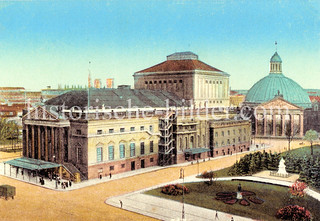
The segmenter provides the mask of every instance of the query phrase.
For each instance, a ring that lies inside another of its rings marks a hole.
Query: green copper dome
[[[276,51],[272,57],[271,56],[270,62],[282,62],[281,58],[280,57]]]
[[[246,98],[246,102],[251,103],[263,103],[268,101],[274,98],[278,93],[283,96],[283,98],[289,102],[299,106],[305,108],[311,107],[311,102],[308,95],[301,86],[291,79],[287,77],[282,74],[278,74],[270,73],[269,75],[263,78],[253,85],[247,94]]]

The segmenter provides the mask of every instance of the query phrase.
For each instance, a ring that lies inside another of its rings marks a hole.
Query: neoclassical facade
[[[254,130],[254,135],[258,137],[285,137],[290,131],[294,137],[303,137],[304,133],[304,109],[285,100],[281,97],[276,97],[268,102],[262,104],[257,107],[256,108],[254,113],[255,117]]]
[[[164,62],[134,73],[134,89],[140,89],[159,90],[172,92],[188,104],[192,101],[192,106],[203,108],[204,107],[228,107],[230,102],[229,99],[229,74],[211,66],[199,60],[197,55],[191,52],[180,52],[167,56],[167,60]]]

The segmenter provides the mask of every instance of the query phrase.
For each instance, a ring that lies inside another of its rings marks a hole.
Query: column
[[[51,159],[50,160],[54,161],[56,160],[52,157],[55,156],[54,146],[55,144],[55,138],[54,140],[55,135],[54,131],[54,127],[51,127],[51,157],[50,155]]]
[[[267,134],[267,116],[269,116],[265,114],[264,116],[263,114],[264,118],[264,136],[268,135]]]
[[[26,127],[25,130],[26,135],[25,138],[25,150],[26,152],[25,151],[26,155],[24,156],[29,157],[29,126],[27,125],[24,126]]]
[[[280,136],[285,136],[285,116],[287,116],[282,114],[281,117],[282,131],[282,135]]]
[[[273,136],[276,136],[276,115],[274,114],[272,115],[273,119],[273,123],[272,121],[273,129]]]
[[[291,127],[291,135],[295,136],[294,135],[294,115],[290,115]]]
[[[31,158],[35,158],[35,154],[34,145],[35,139],[34,135],[35,137],[34,129],[34,125],[30,126],[32,127],[31,130],[32,128],[31,139],[32,139],[31,144]]]
[[[45,160],[48,161],[48,137],[47,126],[45,126],[44,129],[45,143]]]
[[[41,130],[40,126],[36,126],[38,127],[38,159],[41,159]]]
[[[304,133],[304,124],[303,120],[304,118],[303,114],[301,114],[299,115],[300,125],[300,136],[303,137]]]
[[[258,116],[256,116],[255,119],[255,136],[259,135],[258,134],[258,118],[257,120]]]
[[[59,159],[60,157],[59,161],[61,164],[64,160],[63,158],[64,154],[64,141],[63,132],[63,128],[59,128]]]

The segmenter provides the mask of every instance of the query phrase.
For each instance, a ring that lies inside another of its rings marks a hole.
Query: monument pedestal
[[[243,198],[242,195],[242,193],[238,191],[237,194],[236,198],[238,199],[238,200]]]

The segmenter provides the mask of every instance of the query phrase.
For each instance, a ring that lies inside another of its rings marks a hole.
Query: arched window
[[[187,150],[188,148],[188,139],[189,138],[185,137],[185,146]]]
[[[194,137],[192,136],[191,135],[190,142],[190,148],[193,148],[194,141]]]

